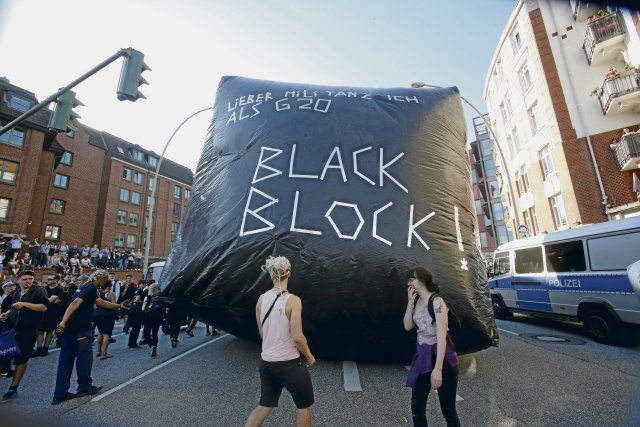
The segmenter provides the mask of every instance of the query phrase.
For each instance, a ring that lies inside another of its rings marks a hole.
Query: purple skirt
[[[437,343],[433,345],[425,344],[417,344],[417,351],[413,358],[406,382],[406,386],[411,388],[415,387],[417,380],[420,375],[430,373],[433,369],[433,365],[437,357]],[[447,334],[447,343],[445,352],[444,363],[446,363],[453,367],[458,366],[458,357],[450,338]]]

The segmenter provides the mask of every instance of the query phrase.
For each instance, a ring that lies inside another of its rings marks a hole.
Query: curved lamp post
[[[492,127],[481,112],[469,101],[460,94],[460,98],[480,116],[486,125],[492,136],[501,158],[504,167],[508,185],[508,190],[510,194],[513,205],[515,221],[516,223],[516,230],[514,230],[514,237],[517,239],[519,231],[520,225],[516,199],[512,186],[511,177],[505,157],[498,141],[498,139]],[[424,87],[437,88],[443,88],[443,87],[420,82],[415,82],[411,84],[411,88],[420,88]]]
[[[149,253],[150,247],[151,233],[153,222],[153,212],[155,201],[155,196],[158,185],[158,176],[165,153],[171,141],[182,126],[194,116],[205,111],[212,110],[214,107],[208,107],[194,112],[182,121],[169,138],[164,147],[158,162],[153,179],[153,186],[151,190],[151,199],[148,207],[149,211],[145,242],[143,268],[143,278],[147,278],[148,268]]]

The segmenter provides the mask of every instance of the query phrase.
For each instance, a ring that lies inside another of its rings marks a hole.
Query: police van
[[[498,247],[494,255],[493,277],[488,281],[496,319],[503,319],[515,312],[529,315],[581,321],[590,336],[596,341],[608,343],[613,342],[632,326],[640,325],[640,286],[629,279],[627,268],[640,259],[640,217],[632,217],[550,233],[513,241]]]

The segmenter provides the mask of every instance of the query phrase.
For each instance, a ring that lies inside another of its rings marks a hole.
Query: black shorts
[[[113,329],[114,329],[115,321],[114,317],[108,317],[110,318],[95,316],[94,321],[97,327],[99,333],[107,335],[112,335]]]
[[[261,381],[261,391],[260,406],[271,408],[277,407],[278,403],[283,387],[287,389],[292,396],[296,406],[299,409],[304,409],[310,407],[314,402],[314,397],[312,383],[304,358],[299,358],[290,361],[274,362],[261,361],[259,369]]]
[[[34,346],[36,342],[36,337],[37,335],[35,331],[16,331],[16,342],[20,350],[21,354],[20,356],[14,358],[14,364],[18,365],[26,363],[29,359],[33,351]]]

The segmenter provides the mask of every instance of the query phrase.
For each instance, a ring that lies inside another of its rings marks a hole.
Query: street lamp
[[[165,153],[169,145],[173,138],[182,126],[194,116],[205,111],[212,110],[214,107],[207,107],[193,113],[186,118],[181,123],[172,134],[166,143],[160,156],[155,172],[153,180],[154,185],[152,186],[151,193],[151,198],[148,209],[149,209],[146,234],[143,263],[143,278],[147,278],[151,232],[153,221],[153,211],[155,200],[156,189],[158,186],[158,176]]]
[[[514,214],[516,225],[516,230],[514,230],[514,235],[517,238],[520,227],[518,212],[516,205],[516,200],[512,185],[511,177],[505,157],[498,141],[498,139],[492,127],[485,117],[474,105],[461,95],[460,98],[476,112],[483,120],[490,132],[492,136],[501,158],[504,167],[508,185],[508,190],[513,204]],[[442,88],[444,87],[424,83],[422,82],[415,82],[411,84],[411,88],[420,88],[424,87],[435,88]]]

